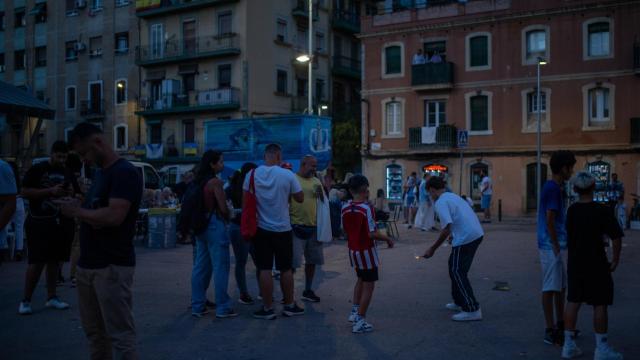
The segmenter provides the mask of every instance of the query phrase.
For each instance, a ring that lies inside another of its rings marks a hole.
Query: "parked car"
[[[134,161],[130,161],[133,166],[137,168],[140,172],[143,178],[143,184],[144,190],[155,190],[162,189],[163,185],[162,180],[157,172],[153,166],[147,163]]]

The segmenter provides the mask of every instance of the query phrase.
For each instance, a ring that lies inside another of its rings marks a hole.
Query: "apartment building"
[[[309,15],[308,2],[304,0],[271,0],[255,1],[227,0],[158,1],[150,0],[136,2],[136,14],[140,22],[140,46],[136,53],[136,62],[142,69],[141,95],[138,114],[144,119],[142,143],[147,144],[146,157],[161,161],[192,161],[191,158],[216,145],[207,142],[207,125],[216,120],[309,112],[307,101],[308,87],[308,64],[296,62],[296,57],[308,53]],[[334,25],[343,30],[339,38],[355,39],[358,21],[356,3],[336,0],[335,5],[343,7],[332,9],[333,1],[314,1],[312,12],[313,26],[313,81],[312,86],[313,110],[314,114],[330,115],[332,84],[339,89],[341,104],[346,102],[350,94],[359,84],[359,63],[351,60],[358,59],[359,49],[346,41],[340,42],[332,60],[332,37]],[[334,73],[343,80],[339,86],[331,81]]]
[[[575,151],[578,161],[575,170],[588,169],[598,177],[598,199],[606,198],[606,187],[613,173],[618,173],[629,194],[640,192],[640,104],[637,100],[640,89],[640,55],[639,40],[640,2],[620,0],[551,0],[529,1],[504,0],[432,1],[389,0],[367,2],[360,37],[364,48],[363,63],[367,64],[362,82],[363,96],[370,104],[370,112],[362,117],[363,139],[363,168],[374,189],[383,188],[390,199],[401,200],[403,180],[413,171],[445,174],[452,189],[479,199],[480,171],[486,171],[494,180],[494,208],[500,202],[506,215],[526,214],[536,208],[536,143],[537,115],[541,115],[543,157],[542,178],[549,178],[548,161],[552,150],[567,149]],[[457,146],[457,130],[468,130],[469,144],[461,155]],[[542,59],[546,64],[541,69],[541,101],[537,101],[537,68]]]
[[[113,142],[114,148],[124,153],[137,141],[137,121],[134,112],[137,95],[138,77],[134,54],[137,37],[137,20],[134,8],[129,0],[73,0],[57,1],[35,0],[6,0],[0,2],[0,79],[21,87],[47,102],[57,113],[54,121],[45,121],[38,138],[35,156],[48,153],[49,144],[58,139],[66,139],[69,131],[79,122],[90,121],[101,127]],[[12,157],[22,151],[20,137],[25,127],[33,127],[35,122],[16,119],[7,114],[4,126],[0,126],[0,155]]]

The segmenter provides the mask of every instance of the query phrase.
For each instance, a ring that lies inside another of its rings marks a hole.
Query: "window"
[[[129,4],[129,0],[116,0],[115,3],[115,5],[116,7],[125,6]]]
[[[276,36],[276,40],[282,42],[286,42],[287,40],[287,21],[283,19],[278,19],[277,22]]]
[[[546,132],[550,132],[550,103],[551,89],[547,88],[541,88],[540,95],[541,99],[539,104],[537,97],[537,92],[535,88],[528,88],[521,91],[522,101],[522,133],[528,133],[537,132],[538,116],[538,110],[540,110],[541,127],[541,131]]]
[[[299,50],[303,52],[307,52],[308,46],[307,29],[301,26],[298,26],[297,31],[296,42],[297,40],[296,44]]]
[[[16,10],[15,8],[14,27],[16,28],[25,27],[26,23],[25,8],[17,8]]]
[[[184,120],[183,122],[184,138],[184,142],[187,143],[194,143],[195,141],[195,127],[194,120],[190,119],[191,120]]]
[[[218,14],[218,35],[227,35],[232,34],[232,13],[229,11]]]
[[[223,65],[219,65],[217,71],[218,69],[218,88],[230,88],[231,86],[231,65],[229,64],[225,64]]]
[[[65,44],[65,59],[66,61],[70,61],[77,60],[78,54],[76,49],[77,41],[67,41]]]
[[[149,125],[149,143],[154,144],[158,144],[162,143],[162,127],[161,123],[157,123]]]
[[[425,103],[425,127],[437,127],[446,123],[446,100],[426,100]]]
[[[543,30],[534,30],[530,31],[526,34],[527,42],[527,56],[529,57],[539,55],[543,55],[546,50],[546,32]]]
[[[609,89],[601,87],[595,87],[597,88],[590,89],[588,93],[589,126],[597,125],[610,120],[609,90]]]
[[[96,37],[91,37],[89,40],[89,46],[90,50],[89,53],[90,57],[98,57],[102,56],[102,39],[101,35]]]
[[[44,46],[40,46],[42,47],[36,47],[35,50],[35,66],[38,67],[45,67],[47,62],[46,47]]]
[[[65,0],[65,4],[66,16],[77,16],[78,14],[78,10],[76,6],[76,0]]]
[[[47,19],[47,10],[46,3],[39,3],[35,4],[34,8],[30,13],[30,14],[35,15],[35,23],[37,24],[42,23],[46,23]]]
[[[296,76],[296,95],[299,97],[306,97],[307,95],[307,80],[303,78],[297,78]]]
[[[65,110],[75,110],[76,108],[76,87],[74,86],[68,86],[65,91]]]
[[[26,61],[25,50],[19,50],[14,52],[14,69],[17,70],[24,70],[26,67]]]
[[[185,93],[191,91],[195,90],[195,73],[190,73],[188,74],[183,74],[182,78],[183,82],[182,87]]]
[[[195,19],[191,18],[182,22],[183,47],[182,49],[184,54],[196,54],[197,43],[196,34],[196,23]]]
[[[319,52],[324,52],[325,50],[325,36],[323,33],[319,32],[316,33],[315,44],[315,50]]]
[[[438,54],[441,58],[444,63],[446,60],[446,41],[432,41],[430,42],[425,42],[423,45],[423,51],[425,55],[430,59],[432,58],[434,54]]]
[[[121,32],[123,33],[119,33],[115,34],[115,52],[120,54],[127,53],[129,48],[129,36],[128,32]]]
[[[384,73],[388,75],[393,74],[402,74],[402,50],[401,46],[389,46],[384,49],[385,71]]]
[[[538,100],[537,93],[536,91],[528,93],[527,98],[527,110],[529,114],[537,114],[538,110]],[[540,96],[540,101],[541,105],[540,112],[542,113],[546,113],[546,93],[543,91],[541,91]]]
[[[5,27],[5,13],[4,11],[0,11],[0,31],[4,31]]]
[[[315,90],[316,102],[320,102],[326,100],[325,97],[325,93],[324,89],[325,85],[325,81],[322,79],[316,79],[316,88]]]
[[[102,10],[103,8],[103,0],[92,0],[92,4],[91,9],[95,11],[96,10]]]
[[[127,142],[128,134],[128,130],[127,125],[123,124],[119,124],[114,127],[114,145],[115,149],[120,151],[127,150],[128,146],[128,140]]]
[[[485,131],[489,130],[488,117],[488,97],[483,95],[477,95],[470,98],[470,102],[471,126],[470,131]]]
[[[280,94],[288,94],[288,76],[287,71],[283,70],[277,70],[277,87],[276,92]]]
[[[398,101],[390,101],[385,104],[385,113],[384,134],[388,136],[402,136],[403,132],[403,114],[402,103]]]
[[[164,49],[164,35],[163,24],[152,24],[150,28],[150,32],[151,56],[152,59],[158,59],[163,57]]]
[[[490,68],[490,42],[489,35],[475,35],[468,37],[467,52],[467,68],[471,68],[473,70],[487,69]]]
[[[593,57],[597,57],[608,56],[610,53],[610,37],[609,22],[596,22],[588,25],[588,56]]]
[[[127,80],[123,79],[118,79],[115,84],[116,98],[116,104],[125,104],[127,101]]]
[[[6,69],[5,61],[5,57],[4,53],[0,53],[0,73],[4,73]]]

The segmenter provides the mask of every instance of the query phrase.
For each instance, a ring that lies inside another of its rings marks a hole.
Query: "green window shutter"
[[[477,96],[471,97],[470,101],[471,125],[471,131],[484,131],[488,130],[488,96],[479,95]]]
[[[470,52],[470,67],[484,66],[488,66],[488,37],[483,35],[484,36],[479,36],[473,37],[469,40]]]
[[[401,50],[400,46],[392,46],[385,48],[385,59],[386,63],[385,74],[397,74],[401,73],[401,68],[402,70],[401,63],[402,59],[401,58]]]

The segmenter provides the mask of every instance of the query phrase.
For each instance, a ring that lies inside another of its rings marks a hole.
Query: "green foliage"
[[[344,121],[334,122],[333,127],[333,159],[332,163],[339,174],[344,174],[348,172],[356,172],[360,170],[361,166],[361,157],[360,153],[361,143],[360,127],[358,121],[352,119]]]

